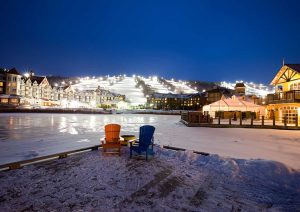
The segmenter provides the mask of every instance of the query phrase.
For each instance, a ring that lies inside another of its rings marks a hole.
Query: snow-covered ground
[[[271,130],[253,129],[241,129],[189,128],[179,122],[180,116],[160,115],[120,114],[112,115],[70,114],[18,114],[9,113],[5,114],[0,114],[0,164],[31,158],[94,145],[99,143],[99,138],[104,137],[104,125],[108,123],[118,123],[122,125],[121,134],[133,134],[137,136],[141,125],[148,124],[156,126],[155,139],[155,143],[162,145],[166,145],[215,154],[225,157],[229,157],[243,159],[261,159],[278,162],[295,169],[300,170],[300,131]]]
[[[143,93],[141,88],[137,88],[135,87],[136,85],[135,78],[131,77],[124,77],[124,79],[120,80],[119,81],[117,77],[110,77],[105,80],[97,78],[93,79],[83,79],[78,83],[71,86],[75,88],[75,89],[84,90],[96,90],[100,85],[100,87],[108,90],[114,93],[125,95],[126,95],[126,100],[130,101],[133,106],[135,106],[146,103],[146,98]]]
[[[175,89],[176,93],[182,93],[182,92],[187,94],[198,93],[198,91],[192,88],[185,83],[187,82],[177,81],[171,80],[167,80],[167,82],[171,83],[174,87],[175,85]]]
[[[144,83],[150,86],[155,92],[160,93],[173,93],[173,92],[163,85],[158,81],[157,77],[152,77],[154,78],[143,78]]]
[[[298,211],[300,207],[300,173],[286,168],[283,164],[272,161],[224,158],[216,155],[204,156],[187,151],[183,152],[162,149],[158,147],[155,148],[156,155],[149,161],[128,158],[128,147],[123,147],[121,156],[103,156],[100,150],[73,155],[69,157],[27,166],[22,169],[4,172],[0,172],[0,211]]]

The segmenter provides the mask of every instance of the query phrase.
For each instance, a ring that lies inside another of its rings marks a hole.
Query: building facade
[[[55,106],[68,108],[89,107],[101,107],[103,104],[106,107],[116,107],[119,101],[125,101],[125,95],[119,95],[103,89],[99,87],[95,90],[83,90],[75,89],[72,85],[64,86],[50,85],[50,84],[45,76],[35,76],[32,71],[25,75],[21,75],[15,68],[8,70],[4,69],[0,69],[0,106],[17,106],[24,105],[42,107],[48,107]]]
[[[200,110],[206,102],[206,98],[201,94],[200,93],[192,94],[172,94],[170,93],[166,94],[158,93],[154,93],[147,98],[147,102],[150,108],[161,110]]]
[[[287,123],[292,124],[299,123],[300,111],[300,64],[284,64],[280,69],[272,81],[271,85],[275,86],[275,94],[271,94],[267,95],[267,99],[266,100],[268,105],[267,107],[268,117],[272,119],[274,115],[276,120],[283,122],[286,120]]]

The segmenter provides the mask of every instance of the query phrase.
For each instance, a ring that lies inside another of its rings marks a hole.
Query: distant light
[[[202,92],[206,92],[205,88],[204,90],[203,88]]]
[[[28,73],[24,73],[24,76],[27,78],[31,75],[27,72]]]

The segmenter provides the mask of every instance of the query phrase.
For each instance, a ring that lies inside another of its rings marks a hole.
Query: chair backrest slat
[[[150,125],[145,125],[140,127],[139,142],[140,149],[143,151],[145,151],[151,143],[152,141],[155,129],[156,128]]]
[[[120,132],[121,126],[117,124],[107,124],[109,125],[105,125],[105,136],[106,142],[111,142],[118,141],[120,136]]]

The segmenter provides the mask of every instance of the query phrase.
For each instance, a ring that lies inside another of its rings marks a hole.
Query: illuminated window
[[[8,99],[7,98],[3,98],[2,100],[1,98],[1,103],[8,103]]]
[[[3,82],[0,82],[0,86],[3,86]]]
[[[18,99],[10,99],[10,102],[13,103],[18,103]]]
[[[300,82],[296,83],[294,83],[290,85],[290,90],[300,90]]]

